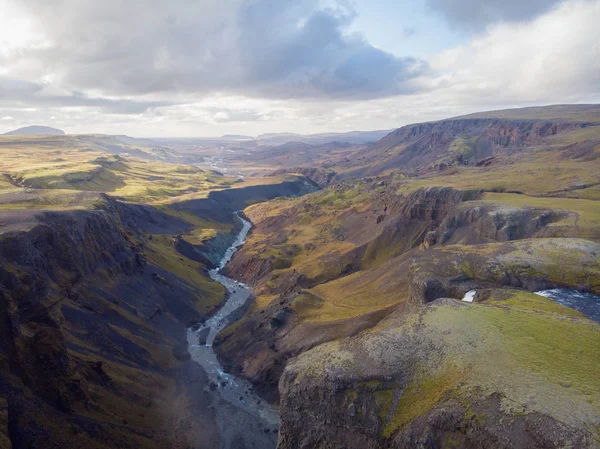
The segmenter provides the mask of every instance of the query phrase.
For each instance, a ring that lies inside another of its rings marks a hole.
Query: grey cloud
[[[415,91],[415,87],[409,82],[427,70],[427,63],[413,58],[400,58],[372,46],[360,36],[345,36],[342,29],[352,18],[351,13],[337,14],[330,10],[312,11],[298,26],[298,17],[290,13],[290,1],[262,0],[249,4],[243,11],[241,17],[241,50],[247,78],[258,89],[279,97],[324,96],[339,98],[373,98]]]
[[[452,26],[473,31],[478,31],[493,23],[503,21],[524,21],[532,19],[549,10],[563,0],[426,0],[427,6],[442,15]]]
[[[73,91],[60,95],[45,93],[46,84],[31,82],[0,76],[0,106],[39,107],[92,107],[108,113],[121,114],[141,114],[149,109],[171,104],[166,102],[146,101],[140,101],[125,99],[112,99],[100,97],[91,97],[81,92]]]
[[[24,54],[40,62],[41,70],[51,70],[64,74],[63,81],[75,91],[99,90],[108,95],[132,95],[177,93],[202,95],[211,92],[226,92],[270,98],[378,98],[418,90],[414,80],[427,71],[427,63],[415,58],[400,58],[373,47],[363,37],[345,34],[345,27],[353,20],[353,11],[346,9],[320,9],[318,0],[208,0],[204,1],[178,0],[154,3],[150,8],[145,0],[118,1],[114,0],[22,0],[39,22],[52,44],[50,49],[32,49]]]

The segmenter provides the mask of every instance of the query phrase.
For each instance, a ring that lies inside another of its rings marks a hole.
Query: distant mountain
[[[150,147],[159,145],[151,139],[143,138],[136,138],[125,135],[116,135],[112,136],[121,142],[129,145],[148,146]]]
[[[320,145],[331,142],[344,142],[354,144],[363,144],[377,141],[389,134],[390,130],[377,130],[375,131],[355,131],[344,133],[323,133],[319,134],[305,135],[290,133],[270,133],[261,135],[256,138],[258,140],[267,141],[271,143],[301,142],[314,145]]]
[[[350,178],[378,175],[398,168],[414,174],[429,170],[436,170],[463,165],[475,165],[485,160],[542,147],[551,148],[553,144],[581,143],[577,149],[579,156],[594,160],[597,143],[600,139],[600,105],[555,105],[544,107],[536,107],[484,112],[432,122],[420,123],[403,126],[362,150],[347,164],[345,176]]]
[[[31,125],[33,126],[28,126],[20,128],[16,130],[7,133],[4,135],[63,135],[66,133],[59,129],[54,128],[46,126]]]
[[[255,138],[251,136],[242,135],[228,134],[221,136],[221,139],[230,140],[252,140]]]
[[[262,140],[266,140],[278,138],[285,138],[306,137],[299,134],[293,133],[267,133],[257,136],[257,139]]]

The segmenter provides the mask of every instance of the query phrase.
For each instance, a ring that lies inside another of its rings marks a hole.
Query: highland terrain
[[[0,216],[1,448],[270,448],[600,448],[600,328],[593,301],[600,300],[600,105],[564,105],[480,113],[434,122],[408,125],[387,133],[298,136],[227,136],[213,140],[155,140],[103,135],[0,135]],[[241,228],[236,210],[253,224],[248,239],[223,270],[226,275],[251,287],[252,296],[215,338],[214,349],[226,373],[248,381],[259,396],[280,412],[280,429],[266,428],[260,417],[227,401],[188,352],[187,330],[205,322],[227,301],[226,289],[210,276]],[[588,296],[591,313],[534,293],[563,288]]]

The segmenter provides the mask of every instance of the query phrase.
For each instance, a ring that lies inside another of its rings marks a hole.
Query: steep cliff
[[[207,198],[158,208],[123,203],[101,195],[94,210],[38,212],[31,230],[0,234],[0,332],[2,336],[0,351],[0,396],[5,406],[4,427],[0,429],[7,447],[20,448],[40,447],[49,448],[79,447],[104,448],[214,448],[225,438],[238,438],[246,431],[243,424],[223,435],[214,407],[221,413],[235,413],[228,404],[221,404],[217,395],[208,389],[208,380],[199,365],[189,360],[186,329],[192,324],[206,318],[224,301],[225,289],[205,275],[213,260],[220,258],[236,230],[232,212],[254,202],[282,195],[296,195],[316,190],[315,185],[301,176],[279,184],[242,188],[210,194]],[[203,244],[192,244],[184,239],[210,230]]]
[[[472,165],[491,157],[527,151],[537,145],[548,144],[548,138],[592,127],[599,129],[597,123],[575,122],[564,120],[547,120],[523,119],[517,120],[493,118],[465,118],[418,124],[405,126],[394,131],[379,141],[357,154],[354,162],[349,163],[340,177],[347,178],[381,174],[397,168],[407,172],[421,172],[433,169],[441,169],[454,165]]]
[[[202,373],[187,362],[186,327],[192,320],[199,319],[223,297],[222,288],[207,282],[203,290],[143,258],[144,227],[159,231],[154,219],[158,218],[163,230],[181,229],[190,225],[159,212],[122,204],[106,198],[98,210],[43,214],[37,218],[41,223],[28,232],[0,236],[0,294],[2,306],[3,368],[1,372],[4,397],[8,408],[8,437],[14,447],[72,447],[83,445],[90,447],[188,447],[193,433],[203,433],[208,448],[217,436],[216,424],[205,408],[197,418],[202,424],[193,426],[189,434],[179,434],[174,426],[191,422],[187,411],[179,406],[193,387],[186,379],[189,375],[202,377]]]

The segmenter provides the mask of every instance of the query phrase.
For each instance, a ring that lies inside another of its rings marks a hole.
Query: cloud
[[[14,107],[29,107],[33,105],[38,107],[95,108],[107,112],[117,114],[138,114],[150,109],[171,104],[163,101],[142,101],[120,98],[114,99],[103,97],[93,97],[81,92],[53,88],[47,84],[20,80],[3,76],[0,76],[0,105],[8,104]]]
[[[244,8],[240,17],[240,47],[247,83],[264,95],[287,98],[295,97],[374,98],[413,92],[418,89],[418,85],[410,82],[427,71],[427,65],[423,60],[408,57],[400,58],[372,46],[360,35],[345,35],[342,29],[352,21],[352,11],[314,10],[302,15],[302,9],[294,6],[287,0],[261,0],[249,4]]]
[[[455,25],[480,30],[459,46],[428,57],[399,57],[371,45],[363,35],[350,33],[355,11],[343,5],[323,9],[320,0],[190,0],[156,1],[149,8],[147,0],[0,0],[11,3],[25,19],[14,21],[36,32],[19,36],[3,31],[3,20],[13,21],[0,15],[0,41],[11,38],[9,47],[0,46],[0,117],[14,117],[14,121],[1,121],[6,128],[36,123],[46,124],[73,132],[129,133],[135,135],[191,135],[250,134],[286,131],[307,133],[361,129],[388,129],[412,122],[434,120],[479,110],[539,104],[600,101],[600,47],[597,36],[600,0],[546,2],[534,11],[525,0],[521,6],[512,0],[502,3],[486,0],[481,3],[451,0],[462,19],[455,19]],[[405,22],[399,21],[395,33],[407,36]],[[444,7],[428,0],[439,14]],[[436,39],[435,31],[428,31],[427,38]]]
[[[206,114],[210,115],[215,122],[220,123],[245,122],[257,122],[274,120],[282,116],[282,114],[277,112],[254,109],[242,109],[220,108],[209,108],[205,110]]]
[[[14,72],[41,76],[51,74],[55,82],[76,91],[95,90],[106,96],[127,95],[165,95],[169,93],[201,95],[213,92],[224,92],[271,98],[329,98],[368,99],[413,92],[421,88],[415,79],[427,71],[427,63],[417,58],[396,56],[374,47],[358,34],[347,34],[346,30],[355,15],[347,6],[323,9],[317,0],[209,0],[199,2],[180,0],[153,3],[151,8],[146,0],[102,0],[21,0],[22,8],[35,18],[47,45],[23,49],[15,59]]]
[[[504,24],[494,27],[486,34],[473,40],[466,45],[444,52],[431,61],[434,71],[445,74],[434,82],[438,85],[430,87],[439,94],[444,91],[451,92],[456,100],[468,101],[478,98],[482,104],[498,101],[527,103],[550,102],[572,102],[597,99],[600,94],[600,49],[597,26],[600,15],[600,1],[570,1],[528,23]]]
[[[533,19],[548,11],[563,0],[426,0],[426,4],[430,9],[439,13],[452,25],[458,28],[479,31],[491,24],[503,21],[525,21]]]

